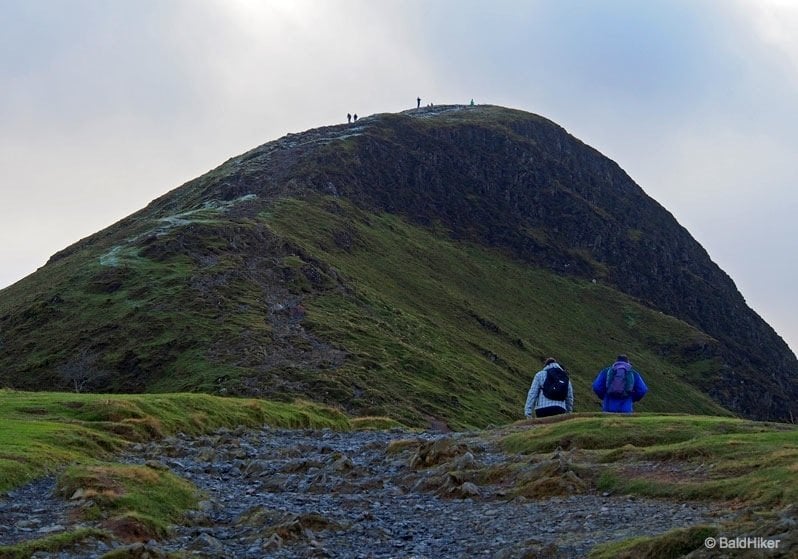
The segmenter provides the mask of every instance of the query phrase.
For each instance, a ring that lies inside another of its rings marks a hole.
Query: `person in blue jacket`
[[[601,370],[595,380],[592,387],[597,396],[602,400],[602,411],[612,413],[633,413],[633,403],[641,400],[646,394],[648,389],[640,373],[632,367],[626,354],[620,354],[614,364]]]

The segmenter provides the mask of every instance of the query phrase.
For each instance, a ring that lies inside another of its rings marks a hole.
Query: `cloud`
[[[795,32],[798,27],[798,6],[793,0],[760,0],[756,2],[737,0],[737,8],[747,20],[752,21],[756,32],[764,42],[781,53],[792,67],[792,79],[798,81],[798,37]]]
[[[6,3],[0,23],[0,189],[3,199],[1,287],[42,265],[49,255],[139,209],[155,197],[212,168],[229,157],[284,134],[344,120],[346,112],[364,113],[408,108],[417,94],[414,84],[427,79],[425,66],[415,63],[414,42],[407,39],[399,4],[385,11],[370,2],[347,2],[346,6],[304,1],[261,2],[195,1],[98,3],[89,0],[66,3],[31,1]]]
[[[620,164],[651,195],[675,215],[739,284],[746,299],[798,346],[798,304],[790,287],[798,281],[798,264],[789,259],[798,230],[793,154],[798,150],[798,36],[798,5],[786,0],[737,0],[733,2],[608,0],[603,2],[436,0],[336,0],[192,0],[117,2],[4,1],[0,32],[0,192],[4,200],[0,240],[0,286],[41,266],[50,254],[144,206],[150,200],[247,149],[289,133],[341,121],[349,111],[362,115],[410,108],[418,95],[426,102],[489,102],[536,112],[555,121]]]
[[[120,3],[113,11],[96,2],[46,3],[35,2],[11,4],[11,16],[3,19],[0,32],[10,49],[4,54],[0,74],[3,80],[2,98],[3,116],[29,126],[31,122],[48,120],[49,128],[72,127],[90,112],[92,120],[126,111],[143,119],[169,119],[190,87],[183,79],[179,60],[174,58],[168,44],[169,29],[175,15],[164,3],[144,2],[139,5]]]

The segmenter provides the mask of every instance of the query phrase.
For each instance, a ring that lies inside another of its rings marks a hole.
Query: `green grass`
[[[284,199],[262,217],[268,225],[314,258],[327,263],[344,276],[347,291],[333,289],[307,295],[308,323],[314,333],[345,348],[350,355],[343,369],[325,377],[328,382],[368,388],[361,404],[364,413],[388,415],[410,423],[421,423],[425,417],[443,418],[456,428],[509,422],[520,415],[530,380],[543,358],[555,354],[571,371],[580,411],[596,410],[598,404],[589,388],[596,373],[620,351],[629,352],[651,388],[650,396],[639,405],[640,410],[727,414],[689,382],[697,369],[712,369],[712,362],[684,362],[680,357],[681,348],[708,341],[704,335],[680,321],[645,308],[617,291],[587,282],[562,277],[512,261],[497,252],[435,236],[425,230],[408,225],[396,216],[368,214],[338,200],[320,199],[313,201]]]
[[[289,402],[298,396],[343,407],[352,414],[386,416],[413,426],[444,422],[455,428],[480,427],[519,419],[528,386],[542,359],[554,354],[572,371],[579,412],[598,409],[589,387],[596,372],[620,352],[629,353],[652,389],[638,409],[645,412],[728,413],[706,395],[728,368],[723,360],[739,349],[721,336],[720,341],[605,285],[620,273],[594,253],[587,231],[573,231],[581,240],[571,245],[548,222],[517,215],[508,226],[509,206],[494,203],[496,187],[531,205],[532,183],[561,195],[569,217],[598,230],[616,220],[606,202],[631,204],[614,186],[612,196],[585,194],[583,182],[609,180],[589,173],[569,186],[572,169],[587,163],[616,176],[617,167],[573,143],[555,123],[525,112],[482,104],[478,107],[440,107],[445,113],[431,118],[428,110],[381,116],[345,139],[315,142],[333,128],[308,132],[308,148],[282,150],[298,136],[255,148],[154,201],[141,211],[59,253],[42,269],[0,293],[0,385],[25,390],[50,389],[92,392],[196,392],[248,395]],[[534,167],[537,178],[521,189],[506,177],[509,151],[520,149],[535,156],[518,168],[520,178]],[[661,246],[665,239],[651,223],[625,231],[625,246]],[[513,260],[511,254],[553,266],[566,261],[574,274],[600,281],[568,278]],[[462,172],[461,164],[496,177],[487,182]],[[419,181],[427,171],[430,184],[402,184],[417,168]],[[274,309],[307,309],[297,320]],[[425,227],[412,226],[398,215],[414,215]],[[551,140],[573,146],[576,150],[551,150]],[[333,185],[341,197],[323,197],[317,194]],[[376,207],[391,207],[394,215],[374,214]],[[451,233],[483,245],[453,241]],[[428,168],[431,155],[444,159]],[[667,214],[650,214],[668,224]]]
[[[798,427],[784,424],[749,421],[724,417],[651,414],[621,415],[577,414],[518,423],[497,432],[500,446],[516,457],[498,471],[515,495],[529,495],[537,486],[597,491],[620,495],[636,495],[682,502],[691,500],[713,503],[716,510],[745,512],[714,526],[691,526],[654,536],[607,543],[595,547],[589,556],[593,559],[618,558],[675,558],[703,548],[704,538],[721,534],[775,534],[784,529],[778,518],[779,511],[788,511],[798,500]],[[566,484],[575,478],[580,485]]]
[[[727,414],[695,386],[717,369],[714,359],[684,359],[685,349],[714,343],[703,334],[680,321],[652,311],[608,287],[563,277],[515,262],[497,252],[437,236],[393,216],[369,214],[339,200],[322,198],[311,200],[282,199],[259,218],[197,223],[171,230],[155,240],[133,243],[108,234],[98,243],[60,259],[6,291],[0,299],[0,339],[7,351],[0,357],[0,382],[27,389],[47,385],[86,391],[252,393],[287,401],[302,397],[341,406],[353,415],[386,416],[410,426],[442,421],[455,429],[500,424],[519,418],[529,384],[542,359],[555,354],[572,373],[579,412],[598,409],[589,387],[596,373],[621,350],[630,354],[652,390],[638,408],[642,411],[675,411],[706,414]],[[278,301],[294,298],[307,310],[301,323],[308,335],[276,325],[268,292],[279,293]],[[316,351],[321,344],[343,350],[347,356],[340,367]],[[114,251],[109,246],[124,246],[113,266],[100,258]],[[270,362],[270,356],[283,352],[286,358]]]
[[[111,395],[60,393],[31,393],[0,390],[0,491],[5,491],[48,473],[57,473],[60,492],[67,499],[79,490],[96,504],[83,511],[85,515],[102,522],[118,537],[145,540],[165,536],[168,524],[176,522],[182,513],[197,502],[196,488],[167,471],[113,463],[113,454],[132,442],[150,440],[177,433],[200,434],[227,427],[271,425],[277,427],[350,429],[351,425],[346,416],[336,410],[307,402],[284,403],[250,399],[222,398],[201,394]],[[0,547],[0,557],[26,557],[34,551],[69,545],[87,537],[96,537],[96,532],[76,531],[7,547]]]
[[[764,509],[782,506],[798,501],[798,429],[793,426],[718,417],[661,415],[606,415],[598,417],[576,415],[568,418],[533,423],[526,429],[505,435],[501,441],[504,448],[510,452],[522,454],[548,453],[558,448],[575,451],[602,470],[597,486],[599,490],[684,500],[733,500]],[[670,465],[664,472],[648,467],[653,463]]]
[[[242,375],[242,369],[233,363],[214,359],[214,346],[222,347],[245,331],[268,335],[262,314],[242,309],[241,297],[261,292],[253,285],[243,294],[226,278],[242,268],[245,256],[232,254],[227,258],[229,246],[241,231],[251,231],[251,223],[194,222],[190,231],[178,226],[148,241],[146,222],[157,231],[159,220],[150,220],[131,229],[140,236],[123,237],[113,234],[117,225],[98,235],[99,240],[46,266],[24,280],[3,290],[0,299],[0,340],[5,350],[0,357],[0,384],[28,390],[46,386],[94,392],[191,391],[216,392],[219,387],[218,379]],[[197,258],[219,259],[209,277],[203,274]],[[182,250],[176,243],[189,243],[191,250]]]
[[[596,546],[589,555],[589,559],[678,559],[697,549],[703,549],[705,538],[717,536],[718,531],[717,527],[707,526],[696,526],[673,530],[661,535],[652,537],[641,537],[618,542],[612,542]]]
[[[18,476],[21,470],[31,477],[58,471],[58,491],[67,499],[79,490],[93,505],[82,512],[88,518],[101,521],[106,531],[80,530],[0,548],[0,557],[25,557],[37,550],[58,550],[89,538],[157,539],[165,536],[169,526],[198,501],[195,488],[163,469],[112,463],[112,453],[131,442],[153,439],[177,432],[199,435],[222,427],[255,426],[266,423],[276,426],[345,429],[395,428],[401,425],[388,417],[347,418],[335,410],[308,403],[289,404],[191,394],[149,395],[105,395],[13,392],[0,390],[0,446],[8,463],[0,468],[0,489],[4,490],[26,481]],[[488,438],[498,437],[503,449],[517,458],[499,469],[475,473],[505,484],[515,479],[520,494],[544,496],[561,491],[585,490],[585,484],[594,484],[593,490],[684,500],[729,501],[761,511],[771,511],[798,501],[798,427],[720,417],[667,414],[576,414],[518,423],[485,433]],[[717,527],[698,526],[654,536],[598,546],[590,557],[677,557],[700,546],[703,538],[717,533]],[[564,469],[549,457],[554,450],[567,452],[572,459]],[[417,444],[410,439],[393,444],[391,452]],[[653,463],[668,464],[667,477],[649,467]]]
[[[500,424],[520,418],[530,381],[545,356],[556,355],[572,374],[578,412],[599,409],[590,387],[595,374],[619,352],[629,353],[652,391],[638,406],[639,411],[728,414],[700,390],[703,381],[717,373],[719,363],[710,357],[689,357],[692,348],[713,346],[714,341],[685,323],[649,309],[609,287],[564,277],[514,261],[496,251],[448,239],[389,215],[374,215],[340,200],[322,197],[305,200],[281,199],[258,217],[199,222],[171,229],[155,239],[131,241],[113,227],[82,250],[65,256],[3,292],[0,298],[0,383],[28,390],[46,386],[92,392],[196,392],[261,395],[272,400],[290,401],[300,396],[343,408],[352,415],[386,416],[407,425],[426,425],[437,420],[457,429]],[[300,301],[306,312],[299,330],[279,324],[274,301]],[[341,365],[319,348],[338,348],[346,354]],[[132,230],[142,233],[157,222],[143,220]]]
[[[80,543],[85,540],[92,539],[109,539],[111,535],[107,532],[102,530],[82,528],[72,531],[51,535],[38,539],[25,542],[12,546],[0,546],[0,559],[29,559],[35,552],[55,552]]]
[[[628,447],[638,448],[665,445],[670,445],[705,437],[712,434],[739,433],[770,433],[774,428],[771,424],[720,417],[665,415],[646,415],[603,414],[588,416],[572,416],[565,420],[557,418],[545,424],[536,424],[535,429],[509,435],[502,442],[508,451],[519,453],[549,452],[559,448],[567,449],[574,448],[591,450],[604,449],[624,449]]]
[[[111,395],[61,393],[35,393],[0,390],[0,492],[76,461],[89,461],[97,457],[107,457],[130,442],[147,440],[181,432],[189,434],[205,433],[226,426],[256,426],[266,424],[288,428],[325,427],[337,429],[350,429],[349,419],[336,410],[307,402],[284,403],[250,399],[223,398],[202,394]]]
[[[180,521],[185,511],[196,506],[199,496],[195,486],[167,471],[143,466],[112,464],[71,466],[59,478],[58,489],[62,496],[68,499],[78,491],[93,501],[91,513],[99,516],[114,532],[117,537],[140,540],[159,539],[168,535],[168,525]]]

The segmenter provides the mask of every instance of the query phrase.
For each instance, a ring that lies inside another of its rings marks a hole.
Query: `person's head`
[[[624,362],[628,363],[629,361],[629,359],[627,355],[625,354],[619,354],[616,359],[616,361],[620,362]]]
[[[556,358],[550,357],[544,360],[544,366],[547,366],[554,363],[558,363],[557,362]]]

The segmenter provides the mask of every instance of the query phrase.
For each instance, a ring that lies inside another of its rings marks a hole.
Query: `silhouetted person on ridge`
[[[347,113],[347,118],[349,123],[353,122],[352,121],[352,115],[349,113]]]
[[[353,116],[353,120],[355,123],[358,119],[358,118],[357,114],[354,114]]]
[[[421,108],[420,107],[421,98],[419,96],[417,99],[417,108]]]

